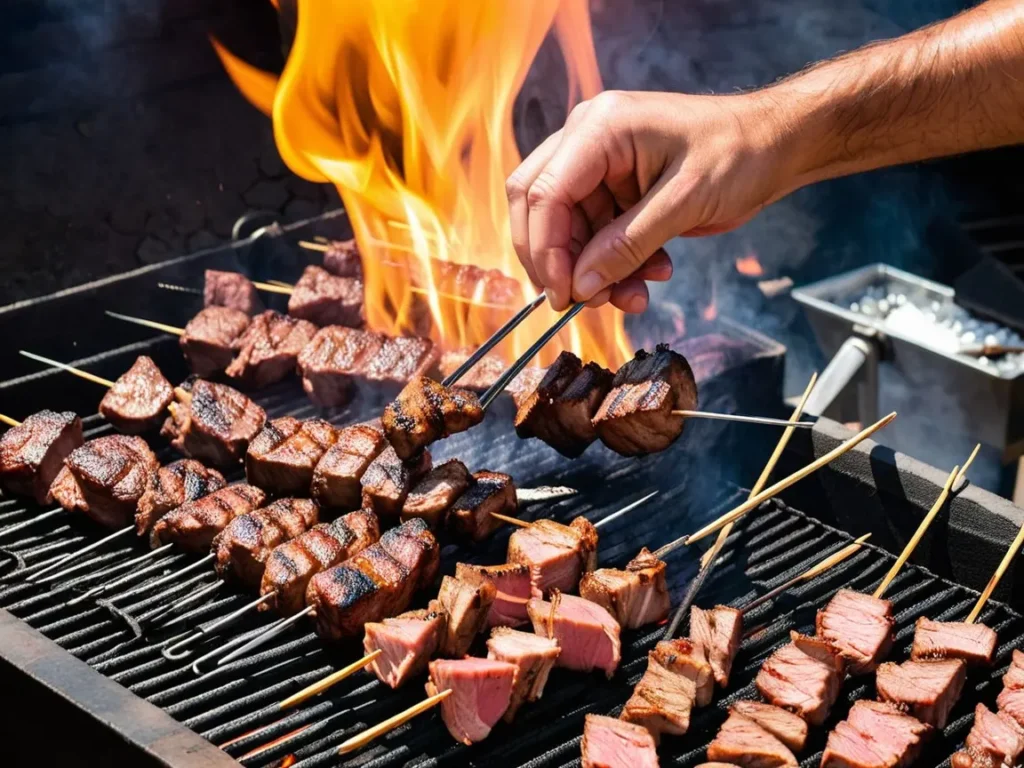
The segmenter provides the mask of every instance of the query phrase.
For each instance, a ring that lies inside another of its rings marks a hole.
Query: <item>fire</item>
[[[764,275],[764,271],[762,266],[755,253],[751,250],[747,255],[737,258],[735,262],[736,270],[742,275],[749,277],[760,277]]]
[[[364,258],[367,320],[373,329],[394,334],[422,332],[424,316],[429,313],[431,335],[446,348],[477,345],[536,293],[511,248],[504,180],[520,161],[512,126],[513,103],[542,41],[553,28],[565,57],[572,102],[595,95],[601,89],[586,0],[496,0],[471,4],[457,0],[377,0],[355,3],[338,0],[298,0],[298,23],[295,38],[281,78],[251,67],[214,42],[228,73],[245,96],[272,119],[277,147],[288,166],[304,179],[337,185]],[[612,367],[632,355],[620,312],[607,307],[582,313],[544,352],[543,363],[565,349]],[[500,310],[489,304],[480,284],[471,301],[452,301],[439,283],[437,260],[497,269],[517,280],[523,291]],[[506,358],[521,353],[554,321],[554,313],[544,308],[522,324],[501,349]]]

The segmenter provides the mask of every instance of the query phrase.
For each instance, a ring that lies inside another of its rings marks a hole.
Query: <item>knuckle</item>
[[[526,185],[515,172],[506,179],[505,188],[506,195],[509,201],[518,201],[523,199],[526,195]]]
[[[542,207],[551,202],[557,198],[557,182],[554,176],[548,171],[542,171],[530,186],[527,195],[527,200],[528,204],[531,208]]]
[[[596,111],[603,115],[610,115],[614,114],[623,107],[623,103],[626,97],[621,91],[604,91],[596,96],[592,101],[593,106]]]
[[[641,267],[646,262],[646,255],[635,240],[626,233],[616,233],[609,243],[609,250],[616,259],[630,268],[630,273]]]

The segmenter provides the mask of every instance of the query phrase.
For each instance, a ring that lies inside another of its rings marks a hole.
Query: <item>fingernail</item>
[[[554,308],[555,306],[555,296],[550,288],[545,288],[544,292],[547,298],[549,304]]]
[[[588,300],[604,287],[602,277],[597,273],[593,271],[589,271],[581,275],[579,279],[575,281],[575,294],[583,300]]]

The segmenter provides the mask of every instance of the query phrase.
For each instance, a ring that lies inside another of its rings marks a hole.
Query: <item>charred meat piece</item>
[[[932,728],[923,724],[889,704],[864,700],[855,702],[849,714],[848,719],[839,723],[829,736],[821,764],[823,768],[898,768],[910,765],[917,757]]]
[[[494,385],[507,368],[505,361],[501,358],[492,354],[486,354],[474,366],[461,377],[457,383],[460,388],[481,392]],[[441,354],[439,362],[439,372],[443,379],[448,377],[452,374],[476,351],[472,348],[464,348],[459,350],[447,351]]]
[[[400,458],[409,459],[434,442],[455,433],[464,431],[483,421],[483,411],[475,395],[467,390],[445,387],[438,382],[424,376],[415,376],[403,389],[397,398],[385,408],[382,421],[386,436]]]
[[[971,665],[991,665],[994,656],[997,640],[996,632],[981,623],[969,624],[962,622],[938,622],[922,617],[917,620],[911,654],[911,658],[915,660],[934,658],[959,658]]]
[[[367,469],[388,445],[382,430],[374,424],[359,424],[339,429],[335,443],[324,454],[315,467],[310,487],[311,496],[323,507],[354,511],[360,507],[362,492],[361,480]]]
[[[734,712],[729,716],[707,748],[707,756],[710,761],[725,762],[745,768],[779,768],[783,766],[797,767],[798,763],[791,750],[781,741],[754,721]]]
[[[354,238],[343,241],[332,241],[324,253],[323,262],[324,268],[332,274],[341,277],[362,278],[363,274],[361,256]]]
[[[217,558],[215,567],[221,578],[230,578],[247,587],[258,587],[262,579],[266,563],[272,551],[281,544],[297,537],[319,522],[319,509],[313,502],[306,499],[285,498],[233,519],[214,540],[213,545]]]
[[[151,545],[155,548],[168,543],[173,543],[184,551],[197,553],[210,549],[214,539],[236,517],[250,513],[262,505],[266,498],[262,490],[250,485],[241,484],[225,487],[201,498],[187,502],[165,515],[154,524],[151,533]]]
[[[484,470],[473,474],[473,482],[451,507],[447,517],[448,527],[456,536],[473,541],[482,541],[503,524],[499,519],[494,517],[492,513],[515,516],[518,510],[518,504],[515,487],[511,477],[503,473]]]
[[[654,353],[638,351],[633,360],[626,363],[615,374],[611,389],[594,416],[593,423],[599,436],[606,446],[625,456],[643,455],[664,450],[680,436],[683,430],[684,418],[670,413],[679,409],[695,409],[697,405],[697,391],[694,375],[685,358],[669,349],[667,345],[658,345]]]
[[[263,304],[252,281],[240,273],[215,270],[206,270],[204,281],[204,307],[226,307],[243,312],[247,315],[251,316],[263,311]]]
[[[984,704],[979,703],[976,707],[973,725],[967,737],[964,749],[952,757],[953,768],[991,768],[1016,765],[1021,753],[1024,749],[1024,737],[1008,715],[992,713]]]
[[[517,435],[523,439],[536,437],[554,446],[565,444],[571,448],[573,442],[564,434],[557,420],[554,405],[555,399],[565,391],[581,372],[582,364],[579,358],[571,352],[563,351],[547,369],[534,390],[528,393],[524,392],[514,396],[517,408],[514,424]]]
[[[960,659],[908,661],[901,664],[885,663],[878,667],[876,675],[876,688],[881,699],[896,705],[922,722],[940,729],[945,727],[949,714],[959,697],[966,679],[966,664]]]
[[[622,719],[645,727],[658,743],[662,734],[683,735],[689,730],[691,709],[694,705],[705,706],[710,703],[714,685],[711,669],[701,653],[688,639],[661,641],[649,654],[647,669],[621,713]]]
[[[459,658],[467,654],[476,636],[486,625],[487,617],[496,594],[496,588],[492,582],[480,581],[473,583],[463,581],[455,577],[445,576],[442,580],[437,600],[448,617],[446,632],[441,643],[441,655],[452,658]]]
[[[335,276],[322,267],[312,265],[307,267],[296,284],[288,302],[288,315],[311,322],[318,326],[337,325],[358,328],[365,324],[363,285],[360,279]]]
[[[316,631],[323,638],[335,640],[359,634],[365,624],[405,610],[415,591],[427,586],[436,574],[439,563],[438,543],[423,521],[416,519],[385,532],[377,543],[341,564],[317,574],[310,580],[306,595],[306,604],[313,607]]]
[[[579,583],[580,596],[604,606],[624,628],[634,629],[666,618],[671,606],[665,573],[666,565],[652,554],[646,547],[637,556],[627,564],[624,570],[610,568],[600,569],[584,574]]]
[[[160,468],[152,475],[148,488],[139,500],[135,517],[136,530],[139,536],[148,534],[157,521],[167,513],[187,502],[193,501],[225,487],[226,482],[222,474],[192,459],[182,459]]]
[[[353,388],[353,377],[359,375],[363,368],[381,349],[386,337],[378,333],[345,328],[340,326],[329,326],[318,331],[311,341],[303,348],[298,358],[298,371],[302,377],[304,391],[314,403],[323,407],[332,407],[344,405],[351,399]]]
[[[403,384],[419,376],[429,376],[436,370],[437,354],[429,338],[405,337],[386,337],[380,351],[367,361],[360,373],[367,380]]]
[[[892,627],[894,623],[890,601],[845,589],[838,591],[825,608],[817,613],[816,626],[817,634],[832,643],[842,654],[850,674],[857,675],[873,672],[890,651],[893,643]]]
[[[432,464],[430,452],[425,451],[409,463],[400,460],[392,447],[388,447],[373,460],[361,478],[362,494],[362,506],[373,511],[383,518],[398,518],[410,491],[431,468]]]
[[[475,480],[463,463],[457,459],[452,459],[434,467],[413,487],[404,503],[401,516],[402,521],[413,518],[422,518],[435,530],[442,524],[449,509]]]
[[[236,343],[238,354],[225,371],[227,376],[245,386],[256,388],[268,386],[284,379],[295,371],[299,354],[317,332],[317,328],[310,322],[273,311],[266,311],[253,318],[248,327]]]
[[[596,565],[596,557],[598,538],[596,529],[586,518],[577,517],[567,526],[548,519],[537,520],[529,528],[520,528],[513,532],[509,540],[507,559],[509,563],[527,565],[530,569],[532,593],[534,597],[543,597],[555,589],[566,592],[576,589],[582,573],[593,570]]]
[[[365,625],[364,648],[366,655],[378,650],[382,653],[371,663],[370,668],[381,681],[393,689],[399,688],[412,677],[425,670],[429,661],[438,651],[447,623],[447,616],[433,600],[429,609],[405,612],[394,618],[386,618],[381,622],[371,622]]]
[[[276,593],[261,609],[275,609],[286,617],[303,610],[307,586],[314,575],[342,563],[376,543],[380,537],[379,521],[372,512],[360,510],[345,515],[329,523],[317,524],[296,538],[275,548],[267,560],[260,586],[260,595]]]
[[[802,635],[794,631],[791,635],[791,642],[776,650],[762,666],[755,680],[756,687],[768,702],[780,707],[794,711],[812,725],[822,725],[837,697],[843,668],[843,661],[838,651],[825,641]]]
[[[33,497],[38,504],[48,503],[50,488],[69,454],[84,443],[81,419],[72,412],[58,412],[43,410],[28,417],[19,425],[8,429],[0,439],[0,485],[6,492]]]
[[[503,627],[495,627],[487,641],[488,658],[514,664],[517,669],[510,704],[504,716],[505,722],[512,722],[516,713],[523,703],[536,701],[541,698],[550,673],[560,652],[557,642],[552,639],[542,637],[533,633],[524,632]]]
[[[456,578],[473,584],[485,581],[493,582],[496,590],[495,598],[488,615],[487,626],[492,627],[517,627],[528,623],[527,603],[531,596],[530,572],[528,566],[515,564],[504,564],[485,566],[457,563],[456,568]]]
[[[140,355],[130,369],[117,379],[99,403],[99,413],[119,431],[128,434],[137,434],[159,426],[164,417],[167,408],[174,398],[173,388],[150,357]]]
[[[559,667],[586,672],[598,669],[604,671],[609,679],[613,676],[621,657],[620,628],[611,615],[601,606],[579,597],[562,594],[556,590],[552,594],[550,603],[534,598],[528,602],[527,609],[536,634],[556,640],[561,650],[557,663]]]
[[[441,702],[441,716],[449,732],[457,741],[469,745],[484,740],[509,707],[517,668],[514,664],[490,659],[467,658],[459,660],[437,660],[429,663],[429,677],[426,687],[427,693],[432,696],[444,690],[451,690],[452,694]]]
[[[801,751],[805,745],[808,734],[808,727],[806,722],[793,713],[775,706],[756,701],[738,700],[730,708],[730,712],[743,716],[755,722],[782,742],[795,753]]]
[[[658,768],[659,762],[653,737],[645,728],[615,718],[586,714],[584,732],[581,744],[582,754],[582,768]]]
[[[299,494],[305,495],[311,487],[315,468],[327,450],[335,443],[337,432],[331,424],[320,419],[300,420],[286,416],[266,423],[263,428],[248,446],[245,459],[245,468],[247,481],[275,495]]]
[[[208,462],[216,466],[229,466],[241,460],[250,442],[261,430],[266,420],[266,415],[263,409],[235,388],[201,379],[191,379],[175,389],[176,402],[169,406],[170,414],[160,433],[170,440],[173,447],[189,457]]]
[[[553,419],[553,424],[547,425],[547,435],[537,435],[562,454],[570,458],[579,457],[597,438],[597,432],[591,421],[611,388],[613,377],[611,372],[593,361],[585,365],[566,388],[556,397],[548,410]]]
[[[250,317],[245,312],[235,309],[217,306],[209,306],[197,313],[186,326],[179,342],[185,357],[193,373],[199,376],[210,376],[224,372],[234,359],[236,352],[236,344],[249,325]]]
[[[713,670],[716,682],[722,687],[727,687],[733,661],[738,650],[743,631],[742,612],[726,606],[717,606],[709,611],[694,606],[691,610],[691,633],[694,643],[701,647]]]
[[[159,463],[145,441],[138,437],[114,435],[97,438],[82,445],[69,454],[51,489],[52,497],[67,511],[80,511],[105,527],[120,528],[132,522],[140,499],[148,488],[152,477],[159,468]]]

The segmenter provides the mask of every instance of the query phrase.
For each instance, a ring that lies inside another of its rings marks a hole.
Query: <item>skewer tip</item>
[[[494,512],[490,512],[491,516],[506,523],[521,527],[530,527],[532,523],[517,518]]]
[[[338,749],[338,754],[345,754],[365,746],[380,736],[398,727],[414,717],[432,708],[446,699],[452,693],[452,689],[447,689],[427,698],[423,701],[343,742]]]
[[[331,674],[284,700],[279,703],[279,709],[287,709],[302,703],[311,698],[327,690],[337,683],[352,675],[370,664],[383,653],[382,649],[376,649],[355,662]]]
[[[4,414],[0,413],[0,422],[9,426],[12,427],[20,426],[21,422],[14,419]]]

